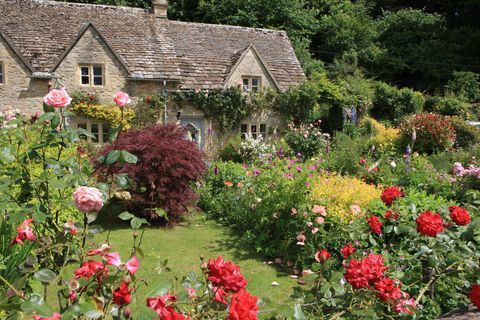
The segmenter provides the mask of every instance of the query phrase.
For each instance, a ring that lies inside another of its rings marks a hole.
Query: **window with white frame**
[[[88,142],[99,143],[101,144],[109,142],[109,133],[110,127],[109,123],[105,122],[96,121],[91,119],[76,119],[75,122],[77,128],[83,129],[90,134],[94,136],[92,137],[82,135],[81,138],[87,140]]]
[[[261,77],[247,76],[243,76],[242,79],[243,88],[243,92],[248,92],[252,91],[254,92],[258,92],[262,89],[261,86]]]
[[[0,85],[4,84],[5,82],[5,69],[4,64],[1,60],[0,63]]]
[[[103,86],[105,83],[104,78],[104,67],[101,65],[81,65],[79,66],[80,72],[80,81],[81,85],[90,86]]]
[[[258,139],[260,135],[263,139],[267,139],[267,124],[263,123],[242,123],[240,127],[241,139],[244,140],[249,136],[254,139]]]

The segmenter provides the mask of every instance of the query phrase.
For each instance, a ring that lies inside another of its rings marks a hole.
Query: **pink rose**
[[[126,267],[128,271],[131,275],[134,275],[139,267],[139,262],[135,255],[126,263]]]
[[[317,215],[326,216],[327,212],[326,213],[326,208],[324,206],[314,205],[313,210],[312,208],[313,213],[315,213]]]
[[[130,103],[131,101],[128,94],[124,92],[120,91],[118,91],[113,97],[113,99],[115,103],[118,107],[124,107],[125,105]]]
[[[44,103],[55,108],[59,108],[68,106],[71,102],[72,100],[64,88],[58,89],[52,89],[43,99]]]
[[[99,211],[103,207],[103,203],[102,194],[97,188],[92,188],[83,186],[79,186],[73,194],[74,201],[77,208],[81,211],[85,213],[95,211]]]

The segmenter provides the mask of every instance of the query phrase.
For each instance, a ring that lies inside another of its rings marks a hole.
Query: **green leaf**
[[[162,296],[166,294],[171,289],[171,285],[168,281],[164,280],[159,281],[148,286],[149,290],[145,296],[149,298],[153,297]]]
[[[121,153],[120,152],[119,150],[112,150],[107,156],[105,160],[105,164],[107,165],[111,165],[117,162],[120,158]]]
[[[136,309],[133,315],[133,319],[136,320],[149,320],[158,318],[158,316],[156,312],[152,309],[148,307],[144,306],[140,307],[141,308]]]
[[[134,154],[132,154],[125,150],[120,151],[120,155],[121,153],[120,159],[127,163],[133,164],[137,163],[138,159]]]
[[[31,314],[31,313],[35,313],[43,317],[50,317],[53,313],[52,309],[47,305],[46,305],[44,300],[42,296],[41,295],[36,293],[32,293],[29,298],[28,300],[24,301],[21,305],[21,309],[25,312]]]
[[[51,129],[56,129],[60,123],[60,118],[58,114],[55,114],[53,118],[51,120]]]
[[[306,320],[305,314],[304,313],[300,304],[295,304],[294,307],[294,319],[297,320]]]
[[[126,221],[136,217],[134,215],[126,211],[124,212],[123,212],[117,217],[119,218],[121,218],[119,219]]]
[[[87,218],[87,222],[90,223],[96,220],[98,216],[98,212],[94,211],[95,212],[90,212],[86,214]]]
[[[143,218],[139,218],[135,217],[130,220],[132,229],[138,229],[144,224],[148,224],[147,220]]]
[[[128,180],[126,176],[127,175],[116,175],[115,179],[116,181],[116,183],[119,187],[124,188],[128,186]]]
[[[88,233],[94,235],[92,234],[97,234],[102,232],[103,230],[103,228],[99,225],[90,225],[88,229]]]
[[[78,128],[77,130],[79,133],[80,134],[94,139],[96,138],[95,135],[82,128]]]
[[[46,269],[42,269],[36,272],[35,271],[34,277],[41,281],[45,283],[50,283],[54,281],[57,276],[52,270]]]
[[[115,141],[118,135],[122,130],[123,129],[123,125],[121,124],[116,128],[110,128],[109,133],[109,142],[112,143]]]

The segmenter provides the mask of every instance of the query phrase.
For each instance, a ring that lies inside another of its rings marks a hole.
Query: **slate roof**
[[[210,88],[222,86],[233,67],[243,52],[249,47],[253,47],[278,84],[279,89],[283,90],[306,79],[286,34],[282,31],[219,25],[181,22],[155,18],[149,10],[136,8],[59,2],[44,0],[0,0],[0,32],[9,43],[34,69],[38,73],[54,72],[57,65],[88,26],[93,26],[126,68],[131,78],[139,79],[156,79],[179,80],[182,88]]]

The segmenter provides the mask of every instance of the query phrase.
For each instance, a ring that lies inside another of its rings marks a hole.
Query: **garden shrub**
[[[453,147],[455,139],[455,130],[449,118],[438,114],[430,113],[421,113],[404,120],[401,124],[400,127],[403,145],[412,144],[412,136],[415,129],[416,137],[413,150],[423,153],[430,154],[436,151],[441,151]]]
[[[369,185],[362,181],[355,178],[333,174],[318,175],[314,180],[310,196],[312,203],[324,206],[331,215],[340,222],[345,223],[353,221],[364,216],[366,208],[368,207],[369,203],[379,198],[382,191],[375,186]]]
[[[445,90],[454,94],[470,102],[480,102],[480,74],[467,71],[454,71],[452,79],[449,80],[445,87]]]
[[[136,164],[126,163],[115,167],[114,173],[118,174],[127,173],[132,185],[129,191],[132,193],[132,200],[125,202],[126,206],[152,219],[158,216],[152,212],[154,208],[163,208],[168,214],[169,218],[178,219],[197,198],[191,184],[199,180],[205,171],[204,156],[194,143],[185,139],[183,128],[175,124],[156,125],[140,129],[132,129],[120,134],[115,144],[106,146],[101,150],[101,155],[105,157],[113,150],[120,149],[125,150],[137,156],[138,160]],[[97,169],[105,175],[111,173],[107,166],[97,163]]]
[[[337,132],[333,138],[331,145],[331,149],[325,156],[325,163],[322,165],[325,169],[343,174],[347,174],[356,175],[363,167],[359,162],[363,155],[368,149],[368,140],[357,134],[351,136],[342,132]]]
[[[73,105],[70,110],[74,113],[78,115],[90,118],[97,120],[105,121],[109,123],[111,127],[118,127],[121,123],[125,129],[131,128],[131,124],[134,117],[134,113],[133,109],[125,108],[119,108],[115,106],[111,105],[100,105],[86,104],[78,103],[80,104]]]
[[[422,111],[425,101],[423,95],[419,92],[413,91],[412,89],[406,88],[399,89],[382,82],[379,82],[375,87],[375,94],[373,100],[373,106],[371,110],[371,113],[374,118],[388,120],[394,122],[398,121],[403,117],[407,115],[417,113]]]
[[[454,128],[456,135],[455,143],[455,147],[460,148],[469,148],[475,145],[480,143],[480,129],[477,127],[469,124],[461,118],[457,117],[451,117],[450,122]]]
[[[134,116],[132,120],[132,127],[136,128],[140,128],[158,123],[162,116],[164,112],[165,101],[165,97],[160,94],[153,94],[149,95],[145,95],[141,97],[135,106],[134,111]]]
[[[436,96],[431,97],[427,98],[425,105],[425,111],[437,113],[444,115],[455,116],[459,116],[463,118],[468,118],[470,108],[470,104],[459,98],[453,95],[449,95],[444,97]]]
[[[236,135],[232,137],[231,137],[226,141],[225,145],[218,150],[217,154],[217,158],[222,161],[231,161],[235,162],[242,163],[242,158],[240,154],[240,148],[241,140],[240,136]]]
[[[361,126],[363,127],[367,134],[369,134],[371,138],[371,144],[377,148],[383,151],[393,151],[398,146],[400,138],[400,130],[395,128],[387,127],[381,123],[372,118],[367,117],[367,118],[362,119]]]
[[[315,123],[311,123],[307,125],[296,126],[293,124],[289,124],[284,139],[293,152],[300,157],[307,159],[319,154],[326,146],[329,141],[329,135],[321,132],[320,127],[320,121],[316,121]]]

